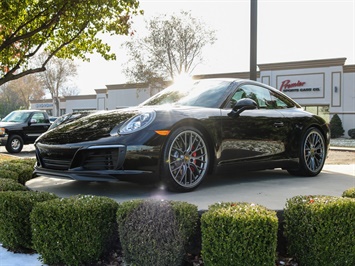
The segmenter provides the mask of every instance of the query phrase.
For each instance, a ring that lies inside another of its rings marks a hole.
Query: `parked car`
[[[17,153],[21,152],[24,144],[30,144],[34,142],[41,134],[48,130],[50,123],[48,115],[45,111],[37,110],[18,110],[12,112],[2,119],[0,123],[0,141],[1,145],[5,146],[7,151],[10,153]]]
[[[249,80],[233,79],[200,79],[187,84],[175,84],[167,88],[136,107],[109,111],[91,114],[57,127],[43,134],[35,143],[37,162],[34,173],[38,175],[69,178],[76,180],[98,181],[117,180],[133,180],[135,176],[151,177],[162,182],[169,190],[184,192],[193,190],[201,184],[207,174],[225,169],[233,169],[237,171],[243,168],[252,170],[281,168],[286,169],[291,175],[316,176],[321,172],[328,152],[330,138],[328,125],[322,118],[303,110],[300,105],[284,94],[270,86]]]

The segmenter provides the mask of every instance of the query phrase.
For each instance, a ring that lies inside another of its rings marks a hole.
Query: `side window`
[[[45,123],[45,118],[43,113],[34,113],[31,119],[35,119],[37,123]]]
[[[236,101],[243,98],[248,98],[252,99],[257,103],[259,108],[269,108],[269,105],[271,101],[271,96],[269,90],[265,88],[254,85],[243,85],[237,89],[237,90],[232,98],[233,101],[233,99]]]
[[[238,87],[230,101],[229,105],[229,109],[239,100],[243,98],[249,98],[254,100],[258,104],[258,108],[263,109],[281,109],[293,107],[293,104],[288,101],[287,99],[268,89],[260,86],[249,84]]]
[[[271,97],[274,102],[275,102],[276,106],[277,109],[281,109],[294,107],[295,106],[286,99],[284,99],[279,95],[277,93],[271,92]]]

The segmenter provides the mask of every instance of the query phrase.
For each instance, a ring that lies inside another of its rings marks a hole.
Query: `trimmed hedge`
[[[0,192],[5,191],[26,191],[28,190],[25,186],[18,183],[14,180],[5,178],[0,178]]]
[[[197,206],[184,202],[153,200],[135,200],[131,201],[120,203],[117,213],[119,235],[125,261],[131,265],[181,265],[186,254],[186,248],[192,235],[195,233],[198,221],[198,213]]]
[[[342,197],[355,198],[355,187],[351,187],[353,188],[350,188],[346,190],[343,192]]]
[[[31,179],[32,179],[33,167],[33,163],[31,166],[30,161],[31,160],[22,159],[24,160],[11,160],[4,162],[0,165],[0,170],[1,172],[6,171],[16,172],[18,174],[17,179],[17,181],[21,184],[25,185],[25,183]],[[13,179],[15,178],[14,176]]]
[[[5,191],[0,193],[0,242],[6,247],[15,251],[21,249],[32,249],[30,217],[31,209],[38,203],[58,197],[53,194],[45,192],[23,191]]]
[[[203,214],[201,218],[202,244],[202,254],[204,265],[275,265],[277,240],[278,222],[276,212],[269,210],[262,206],[248,203],[228,202],[224,203],[219,203],[209,206],[208,211]]]
[[[288,247],[289,254],[297,259],[300,264],[305,266],[328,265],[334,265],[351,266],[355,265],[355,199],[326,196],[297,196],[287,200],[285,211],[285,235],[289,244]]]
[[[10,179],[18,183],[18,176],[19,176],[17,172],[11,170],[1,169],[0,167],[0,178],[5,179]]]
[[[32,234],[34,248],[40,255],[40,259],[46,264],[80,265],[97,261],[112,245],[112,241],[118,241],[117,232],[116,215],[118,204],[113,200],[106,197],[88,196],[80,196],[62,199],[57,199],[41,203],[35,206],[31,214]]]

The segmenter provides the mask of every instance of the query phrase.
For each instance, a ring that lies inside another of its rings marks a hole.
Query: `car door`
[[[30,117],[28,121],[28,125],[24,128],[24,136],[25,134],[27,140],[31,142],[33,142],[43,133],[48,130],[49,126],[50,126],[49,121],[44,114],[45,113],[39,112],[34,112]]]
[[[222,117],[221,121],[222,141],[219,154],[220,156],[219,160],[220,164],[226,164],[238,162],[245,160],[258,160],[264,157],[280,156],[284,151],[287,139],[287,127],[285,127],[285,117],[275,108],[273,99],[268,89],[254,84],[241,84],[234,92],[227,106],[221,111]],[[243,111],[239,116],[235,117],[228,116],[234,103],[243,98],[249,98],[254,100],[257,104],[257,109]]]

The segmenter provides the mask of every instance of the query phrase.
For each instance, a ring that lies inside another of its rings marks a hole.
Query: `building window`
[[[328,105],[324,105],[322,106],[303,106],[305,110],[309,112],[317,115],[323,118],[328,124],[330,120],[329,111],[329,107]]]

